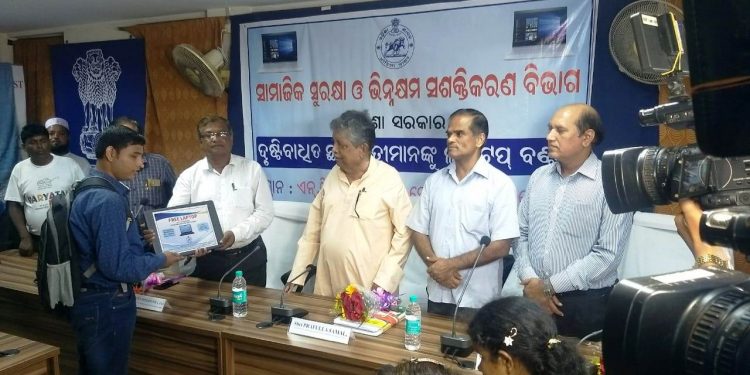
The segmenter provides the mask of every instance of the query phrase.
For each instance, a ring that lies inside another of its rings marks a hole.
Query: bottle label
[[[406,333],[409,334],[420,334],[421,332],[421,321],[418,317],[414,316],[407,316],[406,319]]]
[[[233,290],[233,303],[246,303],[247,301],[247,291],[243,289],[236,289],[238,290]]]

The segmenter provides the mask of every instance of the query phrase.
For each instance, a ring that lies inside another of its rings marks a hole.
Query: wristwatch
[[[543,291],[545,296],[549,298],[550,298],[556,294],[554,289],[551,283],[550,279],[543,279]]]
[[[725,260],[715,255],[711,254],[706,254],[695,257],[695,267],[700,267],[707,264],[714,265],[720,268],[727,269],[728,267],[728,262]]]

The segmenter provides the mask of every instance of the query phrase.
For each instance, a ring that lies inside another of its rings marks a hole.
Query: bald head
[[[604,137],[601,118],[597,111],[590,105],[583,103],[576,103],[572,104],[566,105],[557,110],[556,113],[561,113],[568,110],[574,117],[576,126],[581,135],[589,129],[592,129],[595,135],[592,144],[596,145],[600,144]]]

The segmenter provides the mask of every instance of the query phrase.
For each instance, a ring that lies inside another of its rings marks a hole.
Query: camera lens
[[[718,290],[712,291],[698,299],[693,308],[688,311],[677,337],[684,335],[687,337],[684,355],[685,374],[750,374],[750,364],[745,360],[750,353],[750,299],[750,295],[747,291],[736,288],[725,288]]]
[[[614,287],[608,301],[602,343],[604,362],[608,374],[671,375],[702,374],[725,375],[750,375],[750,314],[750,281],[747,274],[715,268],[701,268],[661,275],[655,275],[623,280]]]
[[[670,201],[670,190],[669,177],[676,159],[676,153],[674,149],[654,147],[635,147],[604,152],[602,159],[602,180],[606,199],[611,211],[616,214],[629,212],[659,204],[664,204]]]

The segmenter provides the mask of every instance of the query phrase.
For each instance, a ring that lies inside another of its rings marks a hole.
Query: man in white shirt
[[[45,123],[45,127],[49,133],[49,136],[51,144],[51,152],[58,156],[70,158],[78,164],[84,174],[87,174],[91,168],[91,163],[85,158],[69,152],[69,124],[65,119],[57,117],[49,118]]]
[[[602,184],[601,162],[593,152],[593,147],[603,139],[603,126],[598,112],[590,105],[578,103],[563,106],[555,112],[549,121],[547,137],[549,156],[555,161],[536,170],[529,179],[519,210],[520,236],[514,251],[517,256],[516,266],[525,296],[533,300],[552,315],[561,335],[581,338],[602,328],[609,295],[618,278],[617,270],[629,237],[633,217],[633,213],[613,214],[607,205]]]
[[[212,115],[200,119],[197,129],[201,147],[206,156],[181,173],[177,180],[168,207],[210,200],[214,203],[224,235],[219,248],[205,256],[197,258],[197,263],[192,276],[217,281],[238,261],[257,246],[261,246],[259,250],[238,266],[235,270],[242,270],[248,285],[266,286],[266,248],[260,235],[270,224],[274,215],[272,198],[267,178],[258,163],[240,156],[231,154],[233,139],[231,128],[227,120],[220,116]]]
[[[412,237],[416,250],[428,268],[428,312],[447,315],[452,315],[465,278],[479,253],[479,241],[485,235],[492,240],[480,257],[461,304],[462,315],[469,314],[490,301],[499,297],[502,286],[503,257],[509,253],[511,242],[519,235],[516,188],[509,177],[489,164],[481,155],[481,150],[487,140],[488,126],[486,116],[474,109],[460,109],[451,114],[447,133],[447,153],[453,160],[451,164],[428,177],[417,205],[409,217],[406,225],[413,230]]]
[[[52,196],[70,193],[75,182],[84,178],[84,174],[72,159],[56,156],[50,153],[50,140],[47,130],[39,124],[25,125],[21,132],[21,138],[24,149],[30,157],[14,165],[4,199],[7,203],[10,218],[20,236],[19,253],[23,256],[31,256],[34,251],[38,251],[42,224],[46,218],[49,207],[49,201]]]

